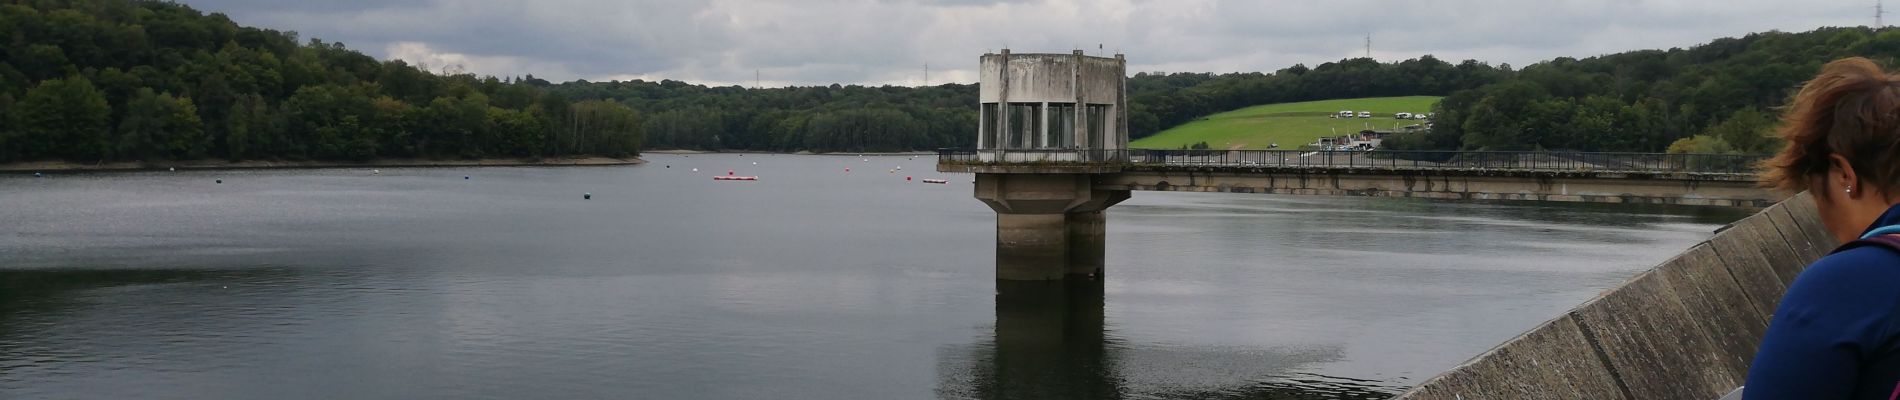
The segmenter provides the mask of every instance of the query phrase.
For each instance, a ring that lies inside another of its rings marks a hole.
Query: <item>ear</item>
[[[1839,154],[1829,154],[1831,167],[1827,173],[1827,180],[1831,187],[1841,191],[1851,199],[1858,198],[1871,188],[1866,188],[1861,186],[1856,172],[1846,158]]]

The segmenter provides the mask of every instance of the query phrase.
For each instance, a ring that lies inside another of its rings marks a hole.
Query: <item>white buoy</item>
[[[756,162],[752,162],[752,165],[758,165],[758,163]]]
[[[900,166],[898,166],[894,169],[900,171],[904,169]]]
[[[699,172],[699,169],[695,168],[694,169],[693,167],[692,172]]]
[[[175,167],[170,167],[169,166],[168,171],[175,171]]]
[[[372,174],[375,175],[380,175],[380,170],[372,170]]]
[[[38,172],[35,172],[34,175],[37,179],[39,177],[43,177],[43,174]]]

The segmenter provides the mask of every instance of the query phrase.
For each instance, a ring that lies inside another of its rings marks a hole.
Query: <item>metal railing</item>
[[[1220,150],[1059,150],[939,149],[939,163],[1000,165],[1021,164],[1120,164],[1126,166],[1197,166],[1226,167],[1434,169],[1571,172],[1752,174],[1767,155],[1563,152],[1428,151],[1384,151]]]

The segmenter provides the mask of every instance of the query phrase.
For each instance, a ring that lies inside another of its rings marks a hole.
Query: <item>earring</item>
[[[1845,190],[1846,193],[1852,193],[1853,190],[1851,186],[1849,188],[1848,186]]]

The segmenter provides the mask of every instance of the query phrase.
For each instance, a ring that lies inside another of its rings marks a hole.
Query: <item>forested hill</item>
[[[429,71],[398,61],[380,61],[337,43],[299,39],[296,33],[239,26],[225,16],[167,2],[127,0],[0,0],[0,162],[31,160],[317,159],[539,157],[589,154],[621,156],[652,148],[843,151],[888,151],[970,146],[976,129],[976,85],[958,83],[919,88],[840,85],[760,89],[695,85],[676,81],[554,83],[532,77],[502,78]],[[1210,114],[1257,104],[1379,96],[1444,95],[1432,132],[1391,138],[1392,148],[1660,151],[1674,143],[1677,151],[1762,151],[1773,143],[1761,135],[1773,121],[1771,109],[1825,61],[1855,54],[1888,61],[1900,51],[1900,31],[1830,28],[1802,33],[1761,33],[1684,49],[1640,51],[1577,60],[1565,58],[1514,69],[1475,61],[1447,63],[1428,56],[1389,64],[1361,58],[1268,73],[1138,73],[1129,80],[1131,135],[1141,137]]]
[[[78,161],[224,158],[235,159],[365,159],[383,157],[531,157],[576,154],[627,155],[638,151],[642,140],[637,117],[630,108],[610,102],[571,102],[533,86],[464,74],[436,75],[397,61],[381,62],[338,44],[313,39],[300,44],[295,33],[239,26],[221,14],[206,15],[185,6],[164,2],[116,0],[10,0],[0,5],[0,123],[0,161],[59,159]]]
[[[974,146],[977,115],[977,86],[973,84],[949,84],[917,88],[888,86],[874,87],[843,85],[757,89],[738,87],[710,87],[669,80],[661,81],[573,82],[551,85],[533,79],[534,84],[547,87],[552,93],[573,99],[613,101],[639,109],[647,134],[647,143],[653,148],[778,151],[898,151]]]
[[[1441,101],[1432,132],[1388,142],[1400,148],[1520,150],[1654,151],[1766,153],[1777,149],[1778,140],[1771,137],[1776,111],[1802,83],[1829,61],[1850,56],[1866,56],[1891,67],[1900,52],[1900,30],[1859,28],[1826,28],[1800,33],[1769,32],[1724,39],[1685,49],[1635,51],[1582,59],[1562,58],[1527,66],[1494,84],[1453,93]]]

